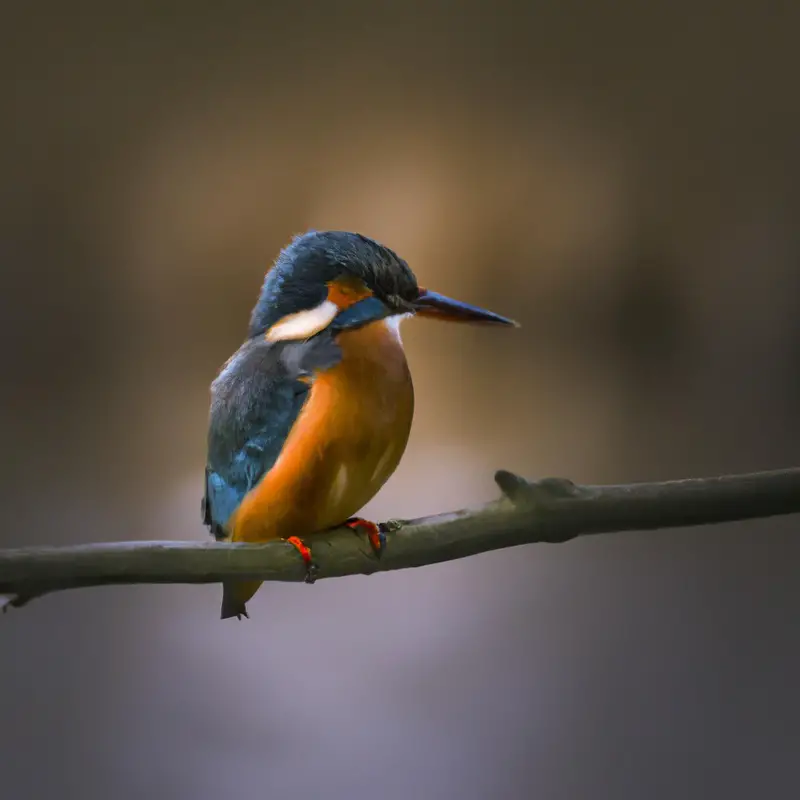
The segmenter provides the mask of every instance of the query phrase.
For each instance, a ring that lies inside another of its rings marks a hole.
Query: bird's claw
[[[318,566],[313,562],[311,550],[298,536],[291,536],[285,540],[298,550],[303,560],[306,570],[304,582],[308,584],[312,584],[316,581],[319,570]]]
[[[387,525],[379,524],[360,518],[356,517],[348,520],[345,525],[356,532],[363,532],[366,536],[375,554],[376,558],[380,558],[386,546],[387,539],[386,534],[389,529]]]

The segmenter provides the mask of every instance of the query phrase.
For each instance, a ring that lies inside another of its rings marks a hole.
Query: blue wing
[[[317,336],[305,342],[268,342],[263,339],[247,341],[226,364],[213,384],[208,440],[205,495],[203,501],[203,520],[216,538],[226,538],[225,525],[244,497],[274,464],[309,392],[309,381],[317,371],[329,368],[339,361],[341,353],[331,334]]]

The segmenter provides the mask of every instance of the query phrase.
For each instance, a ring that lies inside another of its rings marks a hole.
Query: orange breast
[[[238,541],[264,541],[272,538],[306,534],[331,527],[356,514],[377,492],[397,467],[407,444],[413,415],[413,386],[403,350],[395,331],[384,320],[338,336],[344,357],[338,366],[316,377],[309,395],[275,465],[243,500],[231,521],[231,539]]]

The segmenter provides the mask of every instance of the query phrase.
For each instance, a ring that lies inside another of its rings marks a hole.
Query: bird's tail
[[[221,619],[225,619],[233,617],[242,618],[242,616],[249,618],[246,608],[246,602],[251,599],[261,585],[261,581],[227,581],[223,583],[223,595],[221,609]]]

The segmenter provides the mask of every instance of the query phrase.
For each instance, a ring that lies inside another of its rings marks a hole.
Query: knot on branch
[[[531,506],[546,506],[554,501],[577,497],[581,493],[579,487],[569,479],[563,478],[551,477],[533,481],[529,481],[509,471],[500,470],[495,473],[495,480],[501,491],[514,505]]]
[[[580,534],[573,531],[564,531],[562,527],[553,524],[552,512],[557,502],[573,499],[582,495],[586,491],[568,479],[553,477],[530,481],[506,470],[500,470],[495,473],[495,481],[505,496],[517,509],[533,514],[540,532],[538,541],[550,543],[561,543],[571,540]]]

